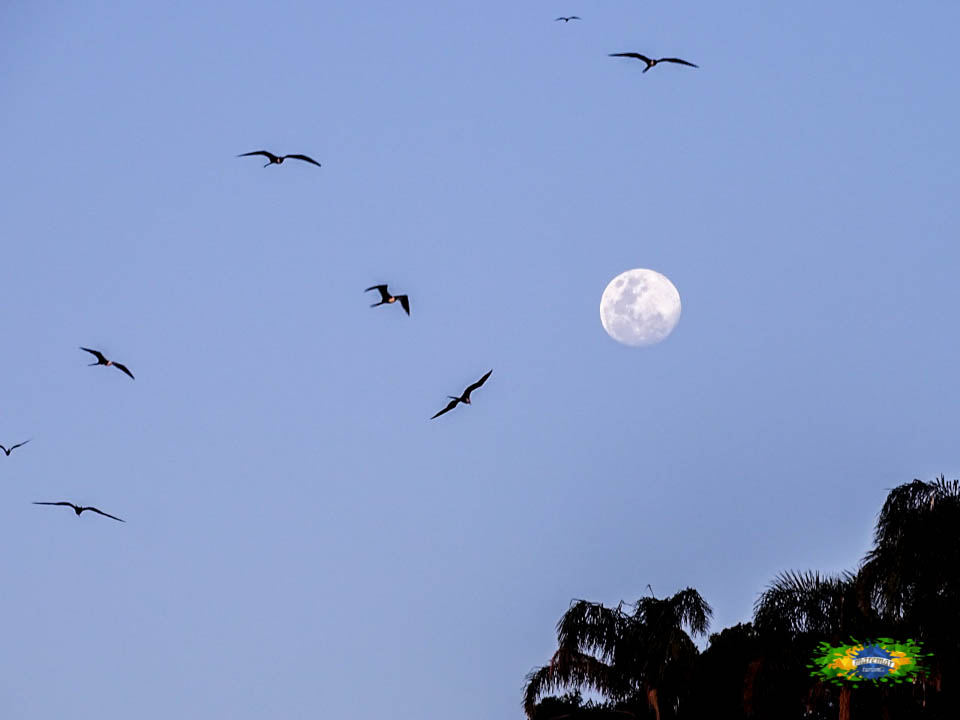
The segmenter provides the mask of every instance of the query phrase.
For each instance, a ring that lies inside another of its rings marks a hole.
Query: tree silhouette
[[[792,713],[810,714],[817,705],[837,706],[840,720],[850,720],[851,687],[833,688],[810,676],[806,669],[818,643],[824,641],[839,645],[854,635],[863,635],[869,629],[869,620],[860,607],[856,575],[848,572],[837,575],[825,575],[812,571],[802,573],[789,571],[777,576],[754,604],[754,625],[761,638],[762,655],[752,667],[749,682],[756,707],[781,705],[784,698],[792,698]]]
[[[868,552],[861,566],[864,601],[876,608],[893,633],[921,641],[925,650],[932,653],[924,679],[924,689],[937,694],[949,686],[949,697],[930,699],[935,707],[946,703],[955,708],[959,700],[956,688],[960,675],[960,544],[957,537],[960,529],[960,480],[946,481],[942,475],[931,482],[917,480],[893,489],[889,494],[879,515],[874,537],[874,548]]]
[[[687,588],[668,598],[643,597],[625,611],[622,602],[615,609],[583,600],[575,600],[557,625],[558,647],[549,664],[528,674],[524,697],[524,708],[529,718],[534,718],[538,701],[544,693],[565,688],[591,689],[605,697],[609,707],[639,713],[646,704],[659,720],[665,716],[677,716],[681,699],[689,694],[698,650],[684,627],[694,635],[706,634],[712,610],[695,589]]]
[[[643,597],[634,604],[611,606],[575,599],[557,624],[558,647],[548,664],[527,674],[524,690],[524,709],[529,720],[627,720],[631,717],[680,718],[718,717],[763,720],[842,720],[897,717],[952,720],[960,717],[960,483],[939,477],[932,482],[916,480],[890,490],[877,520],[873,545],[855,572],[825,574],[815,571],[789,571],[778,574],[755,602],[753,620],[711,635],[708,647],[701,654],[690,637],[705,634],[713,611],[694,588],[687,588],[668,598]],[[915,682],[835,685],[811,675],[810,664],[821,642],[836,646],[883,637],[918,641],[929,654]],[[593,691],[603,700],[584,702],[581,691]],[[557,698],[548,694],[567,691]]]

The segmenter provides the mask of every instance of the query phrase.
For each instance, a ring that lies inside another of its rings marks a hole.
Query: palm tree
[[[833,703],[833,689],[812,678],[806,670],[817,644],[823,640],[837,645],[853,635],[863,636],[872,626],[871,617],[863,612],[859,597],[857,576],[848,572],[837,575],[824,575],[810,571],[803,573],[790,571],[778,575],[757,601],[754,608],[754,625],[762,640],[763,656],[751,666],[745,689],[752,703],[763,703],[764,695],[777,697],[772,704],[796,703],[794,711],[809,713],[818,702]],[[851,693],[849,687],[842,687],[836,699],[841,720],[849,720]],[[784,708],[782,716],[787,717],[791,714]]]
[[[866,601],[874,605],[893,633],[922,642],[925,650],[933,652],[925,678],[924,689],[942,690],[944,675],[950,676],[949,686],[956,686],[960,671],[956,650],[960,645],[960,629],[956,620],[960,609],[960,543],[957,538],[960,527],[960,480],[947,481],[942,474],[931,483],[916,479],[891,490],[880,513],[874,535],[874,547],[867,555],[861,567]]]
[[[698,650],[684,627],[693,635],[706,635],[712,610],[695,589],[687,588],[669,598],[643,597],[632,605],[621,602],[615,609],[583,600],[575,600],[557,624],[558,647],[549,664],[528,673],[524,694],[524,708],[528,717],[533,719],[539,699],[546,693],[566,688],[593,690],[605,697],[611,708],[620,710],[641,708],[645,702],[659,720],[663,711],[676,716],[681,696],[688,692]],[[662,707],[665,698],[669,698],[668,706]]]
[[[754,604],[754,623],[758,630],[779,634],[786,633],[795,636],[806,633],[813,633],[825,638],[840,640],[847,636],[855,623],[862,619],[856,592],[856,575],[847,571],[838,575],[822,575],[816,571],[799,572],[789,571],[777,576]]]

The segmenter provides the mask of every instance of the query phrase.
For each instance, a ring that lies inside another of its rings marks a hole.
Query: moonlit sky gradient
[[[0,443],[35,440],[0,462],[3,601],[0,714],[10,719],[115,718],[519,718],[523,675],[555,649],[554,625],[573,597],[610,602],[694,586],[715,607],[714,630],[747,619],[758,593],[782,569],[850,569],[862,556],[887,489],[916,477],[958,476],[960,225],[955,48],[960,9],[956,2],[801,3],[474,2],[5,2],[0,9],[0,89],[3,337]],[[668,342],[639,352],[610,341],[597,320],[597,299],[611,277],[633,267],[655,268],[683,293],[683,319]],[[411,296],[412,318],[396,307],[369,308],[363,288],[382,281]],[[313,155],[324,167],[291,162],[269,168],[235,154],[260,149]],[[688,58],[701,68],[643,66],[606,53],[632,50]],[[494,373],[473,402],[432,422],[427,418],[491,367]],[[98,506],[128,523],[31,504],[60,498]],[[91,367],[78,345],[101,348],[137,375]]]

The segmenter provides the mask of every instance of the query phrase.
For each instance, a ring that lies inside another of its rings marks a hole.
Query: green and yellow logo
[[[821,642],[813,659],[813,664],[808,664],[812,675],[835,684],[853,683],[854,688],[862,681],[888,682],[901,683],[912,678],[923,669],[922,658],[932,655],[921,651],[920,643],[910,640],[903,643],[887,638],[881,638],[867,642],[858,642],[852,638],[853,644],[837,647]]]

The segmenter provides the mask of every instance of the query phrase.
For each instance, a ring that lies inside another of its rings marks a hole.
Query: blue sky
[[[519,717],[522,677],[555,649],[554,625],[573,597],[610,602],[695,586],[715,608],[714,630],[749,618],[755,597],[780,570],[852,568],[865,551],[886,490],[915,477],[956,476],[958,249],[958,103],[952,66],[960,8],[949,2],[849,4],[566,2],[454,2],[411,5],[379,2],[5,4],[0,13],[3,247],[0,282],[4,311],[2,444],[34,439],[1,463],[5,624],[0,661],[0,706],[10,718],[62,719],[80,698],[93,698],[100,717],[360,718]],[[616,274],[636,266],[658,270],[677,285],[685,311],[673,335],[654,348],[625,348],[604,335],[598,312],[601,291]],[[395,307],[371,309],[362,288],[383,282],[411,296],[412,317]],[[446,399],[492,368],[494,374],[469,406],[429,422]],[[701,69],[643,66],[606,54],[625,50],[687,58]],[[275,168],[235,154],[260,149],[315,156],[322,168],[291,162]],[[111,369],[89,368],[79,346],[97,347],[132,368],[136,382]],[[29,503],[62,499],[96,505],[125,523]]]

